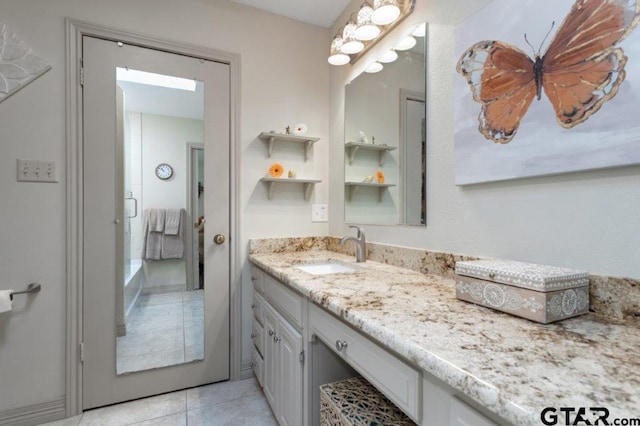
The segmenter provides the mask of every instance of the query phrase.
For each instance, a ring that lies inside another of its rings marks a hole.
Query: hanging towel
[[[181,209],[167,209],[165,214],[165,218],[164,231],[165,235],[178,235],[180,230],[181,218]]]
[[[172,235],[165,232],[162,238],[162,246],[161,259],[182,259],[184,256],[184,226],[186,213],[186,209],[179,209],[179,225],[177,235]],[[165,231],[168,229],[165,223]]]
[[[13,290],[0,290],[0,313],[12,311],[12,304],[11,295],[13,292]]]
[[[149,209],[149,228],[150,232],[164,232],[166,211],[165,209]]]
[[[165,217],[165,209],[145,209],[144,213],[143,228],[143,243],[142,258],[145,260],[161,260],[162,241]],[[160,229],[160,231],[155,230]]]

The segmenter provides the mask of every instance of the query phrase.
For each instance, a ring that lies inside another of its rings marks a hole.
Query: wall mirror
[[[118,68],[117,87],[118,168],[120,172],[119,189],[124,220],[123,235],[119,235],[118,276],[123,279],[117,283],[117,360],[116,365],[117,375],[204,360],[204,267],[203,263],[204,201],[204,82],[189,80],[189,87],[174,86],[172,82],[180,83],[185,79]],[[138,73],[142,83],[137,83]]]
[[[426,23],[414,28],[399,40],[395,48],[345,86],[345,174],[345,223],[396,225],[413,225],[424,226],[426,222],[425,166],[426,162],[426,111],[425,102],[426,80]]]

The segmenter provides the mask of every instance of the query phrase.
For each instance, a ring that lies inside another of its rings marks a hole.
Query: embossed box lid
[[[505,260],[479,260],[477,261],[464,261],[456,262],[456,274],[510,285],[542,292],[547,292],[589,285],[588,273],[580,270]]]

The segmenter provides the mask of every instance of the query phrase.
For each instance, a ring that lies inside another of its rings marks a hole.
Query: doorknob
[[[223,244],[225,242],[225,238],[224,235],[220,234],[218,234],[214,236],[214,242],[219,245]]]

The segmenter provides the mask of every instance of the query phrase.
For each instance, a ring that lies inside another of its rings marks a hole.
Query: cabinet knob
[[[218,234],[214,236],[214,242],[219,245],[223,244],[225,242],[225,238],[224,235],[220,234]]]
[[[255,304],[251,304],[251,309],[255,309],[256,307],[256,305]]]
[[[255,333],[251,333],[251,339],[255,339],[256,335],[255,337]]]
[[[256,277],[252,276],[251,277],[251,281],[254,282],[257,280]]]
[[[340,352],[348,346],[348,342],[344,341],[337,340],[335,345],[337,350],[338,351]]]
[[[273,339],[274,342],[277,343],[281,340],[281,338],[277,336],[274,336]]]
[[[269,336],[274,336],[274,334],[275,334],[273,330],[269,330]]]
[[[253,368],[255,367],[255,364],[252,360],[250,363],[250,367]]]

